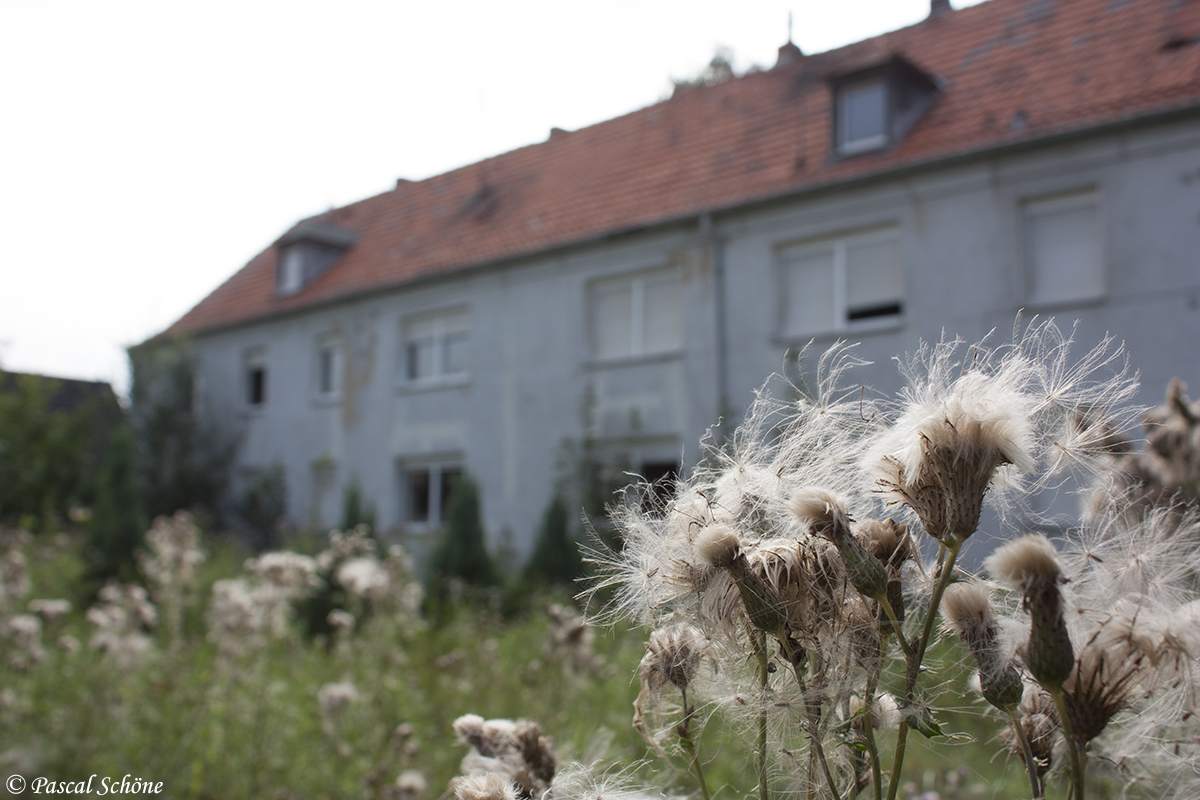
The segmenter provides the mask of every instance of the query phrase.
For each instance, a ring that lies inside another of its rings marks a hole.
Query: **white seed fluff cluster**
[[[1031,496],[1071,475],[1102,475],[1112,464],[1114,431],[1125,430],[1140,412],[1128,405],[1137,390],[1121,349],[1107,338],[1078,359],[1071,355],[1072,338],[1050,320],[1017,325],[1009,343],[944,338],[901,365],[906,386],[891,400],[845,380],[858,361],[850,348],[839,344],[819,358],[812,388],[778,378],[760,390],[745,419],[725,441],[702,443],[703,457],[664,503],[647,487],[631,490],[611,514],[624,546],[618,553],[598,545],[589,557],[599,573],[592,595],[612,598],[599,619],[626,619],[657,631],[684,623],[701,632],[720,679],[689,687],[687,697],[715,707],[746,733],[768,731],[781,789],[800,792],[816,774],[821,795],[871,780],[863,758],[847,756],[829,720],[851,718],[856,707],[888,720],[891,702],[878,692],[881,667],[889,658],[906,666],[893,634],[908,605],[923,622],[935,585],[939,598],[948,582],[916,562],[922,537],[954,556],[977,529],[985,503],[997,510],[1010,538],[1033,518]],[[1063,687],[1080,713],[1079,728],[1098,732],[1121,711],[1169,689],[1175,699],[1157,707],[1179,724],[1195,704],[1193,674],[1198,675],[1200,596],[1189,577],[1200,572],[1200,536],[1177,524],[1178,539],[1144,526],[1132,529],[1108,513],[1063,548],[1025,543],[1019,558],[1003,557],[991,567],[1021,594],[1037,576],[1049,599],[1040,606],[1067,614],[1061,630],[1051,615],[1049,642],[1078,642],[1077,650],[1049,647],[1050,656],[1074,653],[1080,660]],[[983,582],[950,592],[954,626],[984,659],[992,698],[1015,711],[1025,682],[1030,624],[1018,595]],[[927,712],[917,695],[902,700],[895,713],[919,729]],[[1046,726],[1058,720],[1037,704],[1021,716],[1045,743]],[[824,737],[823,753],[815,751],[814,738]]]

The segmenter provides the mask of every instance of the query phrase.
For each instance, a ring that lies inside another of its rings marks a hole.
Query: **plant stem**
[[[1068,714],[1064,696],[1061,687],[1051,689],[1046,687],[1053,698],[1060,718],[1060,726],[1066,740],[1071,763],[1071,768],[1073,797],[1077,800],[1085,800],[1086,758],[1076,740]]]
[[[943,541],[939,547],[937,574],[934,589],[926,615],[921,637],[917,642],[914,657],[907,665],[903,708],[910,708],[914,699],[921,664],[931,638],[935,620],[942,596],[952,577],[954,565],[963,541],[952,536],[948,544]],[[906,747],[908,725],[902,723],[897,733],[897,740],[889,784],[888,800],[895,800],[899,786]]]
[[[1035,800],[1042,800],[1044,793],[1037,772],[1037,767],[1028,738],[1025,733],[1018,714],[1015,708],[1006,709],[1012,723],[1016,737],[1021,744],[1023,755],[1030,781],[1032,796]]]
[[[915,654],[906,640],[902,628],[902,624],[899,620],[891,604],[885,594],[878,598],[880,604],[890,621],[896,636],[896,638],[906,658],[906,663],[911,664],[915,657]]]
[[[801,692],[804,705],[811,748],[821,766],[824,775],[831,792],[835,797],[839,796],[836,785],[821,743],[819,711],[815,710],[808,700],[806,683],[801,667],[797,664],[791,644],[786,635],[778,635],[778,640],[788,662],[792,665],[794,674]]]
[[[765,634],[760,631],[755,631],[754,640],[760,667],[760,703],[758,723],[758,762],[759,796],[760,800],[769,800],[767,784],[767,721],[766,694],[769,681],[768,655],[765,643]]]
[[[691,720],[695,709],[687,703],[686,687],[681,687],[684,710],[684,719],[677,728],[683,748],[687,753],[693,770],[697,778],[703,800],[710,800],[710,794],[706,782],[701,761],[699,757],[695,743],[691,735]]]

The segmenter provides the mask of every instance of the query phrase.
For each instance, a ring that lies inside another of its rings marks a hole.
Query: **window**
[[[934,103],[939,93],[939,83],[935,76],[928,74],[899,54],[854,72],[830,77],[833,96],[833,148],[839,156],[849,156],[881,149],[901,141]]]
[[[677,351],[682,348],[682,284],[680,272],[674,269],[599,281],[589,287],[593,356],[599,359],[634,357]]]
[[[281,255],[281,262],[279,270],[279,294],[288,295],[296,293],[303,287],[304,277],[303,251],[301,245],[293,245],[282,250]]]
[[[816,240],[787,247],[780,251],[780,270],[781,332],[786,335],[797,335],[836,332],[878,321],[894,321],[902,314],[904,286],[902,266],[900,262],[898,229],[893,227],[854,235]]]
[[[848,154],[881,148],[887,144],[887,84],[883,78],[876,79],[840,86],[837,91],[837,145],[839,153]]]
[[[468,315],[464,308],[453,311],[416,315],[405,318],[402,328],[402,344],[403,374],[408,382],[419,382],[466,375],[470,334]]]
[[[402,496],[403,517],[406,522],[439,527],[444,520],[450,497],[462,473],[461,466],[449,464],[411,466],[402,470]]]
[[[332,399],[339,395],[341,390],[342,368],[342,348],[340,340],[333,334],[318,338],[315,357],[314,372],[316,393],[319,398]]]
[[[245,396],[248,406],[259,408],[265,405],[267,398],[267,369],[265,357],[265,350],[261,348],[256,348],[246,353],[244,370],[245,380]]]
[[[1023,220],[1028,302],[1032,304],[1049,304],[1096,299],[1104,295],[1106,282],[1097,192],[1091,190],[1024,203]]]

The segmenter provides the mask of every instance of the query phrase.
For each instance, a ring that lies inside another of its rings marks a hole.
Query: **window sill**
[[[1084,297],[1036,301],[1031,299],[1027,301],[1023,308],[1030,311],[1047,312],[1077,308],[1086,308],[1100,306],[1109,298],[1106,292],[1101,294]]]
[[[836,149],[836,153],[839,158],[848,158],[869,153],[878,152],[886,149],[889,143],[887,137],[880,136],[849,142],[839,143]]]
[[[396,392],[404,394],[414,394],[458,388],[464,388],[470,385],[471,381],[470,375],[466,373],[448,376],[439,376],[422,379],[401,381],[396,387]]]
[[[685,352],[681,349],[657,353],[621,356],[601,358],[591,358],[584,363],[584,369],[597,370],[671,361],[681,359]]]
[[[803,345],[811,341],[830,341],[838,339],[850,339],[864,336],[900,332],[904,327],[904,318],[900,317],[856,322],[839,329],[810,331],[806,332],[787,332],[777,333],[772,336],[772,344],[787,346]]]

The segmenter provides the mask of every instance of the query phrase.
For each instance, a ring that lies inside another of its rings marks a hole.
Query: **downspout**
[[[726,318],[725,253],[725,242],[717,233],[712,214],[707,212],[699,216],[698,221],[701,234],[709,249],[713,274],[714,301],[715,361],[715,375],[717,406],[719,421],[717,428],[719,442],[724,442],[728,436],[730,421],[730,408],[728,390],[728,348]]]

